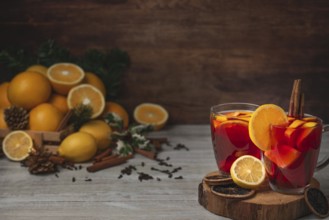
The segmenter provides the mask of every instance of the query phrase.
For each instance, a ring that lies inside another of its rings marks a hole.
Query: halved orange
[[[70,89],[77,85],[81,83],[85,76],[85,73],[82,68],[75,64],[71,63],[56,63],[48,68],[47,72],[47,76],[49,79],[51,83],[54,90],[58,93],[62,95],[67,95]]]
[[[13,131],[6,135],[2,143],[2,148],[4,153],[8,159],[15,161],[21,161],[25,159],[29,154],[33,148],[33,141],[31,137],[25,131],[17,130],[18,131]]]
[[[134,109],[134,111],[133,116],[136,122],[146,125],[151,125],[154,129],[155,130],[159,130],[164,127],[169,117],[169,115],[166,109],[160,105],[152,103],[143,103],[139,105]]]
[[[253,113],[250,119],[249,124],[249,134],[250,138],[256,146],[260,149],[264,151],[269,150],[271,146],[271,126],[276,125],[283,125],[288,123],[287,115],[282,108],[276,105],[272,104],[265,104],[258,107]]]
[[[89,105],[92,109],[93,112],[91,118],[95,118],[99,116],[103,113],[105,106],[105,100],[104,96],[100,90],[93,86],[88,84],[81,84],[71,89],[67,97],[67,102],[69,109],[72,109],[77,106],[81,104],[84,105]]]

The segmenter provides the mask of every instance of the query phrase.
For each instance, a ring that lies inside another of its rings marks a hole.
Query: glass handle
[[[327,154],[322,160],[318,162],[316,168],[315,167],[315,172],[316,172],[322,169],[328,165],[329,163],[329,154]],[[329,124],[325,124],[323,127],[322,135],[323,134],[329,132]],[[329,146],[324,146],[328,148]]]

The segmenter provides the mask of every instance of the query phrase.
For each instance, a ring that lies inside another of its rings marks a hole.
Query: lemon
[[[21,161],[28,157],[28,156],[30,152],[33,148],[33,141],[31,137],[25,131],[17,130],[18,131],[13,131],[6,135],[2,143],[2,148],[4,153],[8,159],[15,161]]]
[[[230,173],[232,178],[235,183],[241,187],[249,189],[257,189],[262,184],[265,179],[266,175],[265,168],[262,162],[257,158],[253,156],[249,155],[244,155],[235,160],[230,169]]]
[[[63,140],[58,148],[58,153],[65,158],[73,162],[84,162],[90,160],[95,154],[97,150],[97,147],[95,138],[91,135],[87,133],[83,132],[76,132],[74,133],[73,133],[68,136]]]
[[[100,150],[102,150],[108,147],[110,147],[109,146],[111,142],[111,136],[112,130],[111,128],[105,121],[101,120],[90,120],[90,121],[82,125],[79,131],[88,133],[94,137],[96,141],[97,147]]]

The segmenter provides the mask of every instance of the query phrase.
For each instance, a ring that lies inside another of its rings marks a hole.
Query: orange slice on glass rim
[[[260,149],[264,151],[269,150],[271,146],[271,126],[276,125],[284,125],[288,123],[287,115],[282,108],[276,105],[272,104],[265,104],[258,107],[253,113],[250,119],[249,124],[249,134],[250,138],[256,146]]]
[[[71,63],[56,63],[48,68],[47,72],[47,76],[50,81],[53,88],[56,92],[62,95],[67,95],[71,88],[75,87],[76,86],[82,82],[85,76],[85,73],[82,68],[75,64]]]
[[[101,91],[94,86],[87,84],[81,84],[71,89],[67,97],[67,104],[70,110],[80,105],[89,105],[92,109],[92,114],[91,118],[95,118],[99,116],[103,113],[105,106],[105,98]]]
[[[13,131],[6,135],[2,143],[2,148],[4,153],[8,159],[15,161],[21,161],[28,157],[30,152],[33,148],[33,141],[31,137],[26,132],[19,130],[15,131]]]

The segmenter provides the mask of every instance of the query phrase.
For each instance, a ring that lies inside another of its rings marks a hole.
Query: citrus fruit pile
[[[33,146],[33,141],[27,144],[25,139],[20,138],[24,132],[26,138],[30,135],[22,130],[45,131],[57,131],[60,127],[61,123],[70,110],[82,105],[88,106],[92,110],[90,121],[82,125],[80,129],[75,133],[68,136],[68,140],[63,140],[58,150],[59,154],[76,162],[81,162],[90,159],[97,151],[106,149],[111,144],[111,135],[113,128],[103,119],[109,112],[121,121],[124,129],[127,129],[129,124],[129,115],[125,108],[118,103],[106,100],[106,88],[104,83],[99,76],[91,72],[86,72],[79,66],[73,63],[56,63],[49,67],[44,66],[39,64],[30,66],[26,70],[15,75],[13,79],[9,82],[4,82],[0,84],[0,129],[20,130],[21,133],[14,135],[16,131],[10,132],[3,141],[3,150],[8,158],[14,160],[22,160],[28,156],[28,153]],[[134,118],[137,123],[144,124],[150,124],[157,130],[161,129],[165,124],[168,118],[168,113],[162,106],[148,103],[137,107],[134,113]],[[13,129],[7,122],[6,113],[6,109],[13,107],[13,106],[28,111],[28,127],[21,129]],[[6,140],[7,137],[11,137],[11,140],[17,138],[16,148],[9,144],[15,142]],[[94,142],[89,140],[90,135],[94,140]],[[83,149],[83,145],[89,145]],[[18,147],[21,145],[25,147]]]

